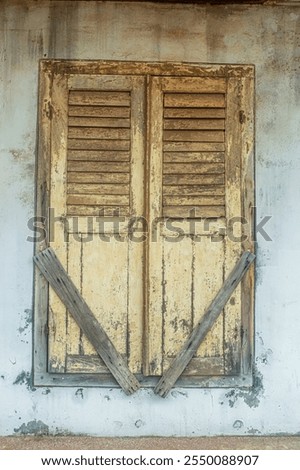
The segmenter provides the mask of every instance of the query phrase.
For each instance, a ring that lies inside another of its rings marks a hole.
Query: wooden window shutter
[[[141,373],[142,351],[141,339],[142,333],[142,318],[140,314],[142,308],[142,245],[130,242],[127,229],[129,217],[137,217],[143,215],[143,198],[139,196],[143,188],[143,176],[145,129],[145,77],[104,75],[94,76],[58,74],[53,81],[52,107],[50,207],[54,210],[50,224],[53,229],[50,235],[50,243],[67,272],[118,351],[127,361],[132,373]],[[53,373],[102,374],[107,377],[109,371],[54,291],[50,287],[49,298],[49,345],[48,370]],[[101,214],[111,218],[101,225]],[[115,226],[116,219],[120,224]]]
[[[160,220],[156,225],[156,241],[148,244],[148,324],[145,374],[160,376],[167,370],[238,260],[242,251],[253,244],[242,222],[249,214],[249,199],[243,194],[246,184],[247,164],[251,165],[252,145],[251,135],[253,87],[252,80],[239,77],[154,77],[151,83],[150,121],[155,123],[151,130],[150,151],[150,174],[157,176],[150,181],[149,220]],[[245,309],[249,308],[249,276],[237,288],[228,303],[183,373],[181,383],[198,383],[210,384],[210,378],[220,378],[247,374],[250,365],[242,359],[242,348],[246,347],[245,335],[251,334]],[[247,219],[248,229],[252,222]],[[190,381],[191,376],[197,381]]]
[[[47,238],[36,245],[37,252],[50,247],[93,314],[130,370],[144,386],[154,387],[170,366],[245,251],[253,251],[252,207],[253,203],[253,117],[254,70],[252,66],[202,66],[194,64],[178,64],[94,61],[55,61],[41,61],[37,215],[47,220]],[[92,345],[54,291],[37,270],[35,292],[35,384],[52,384],[115,386],[116,382]],[[210,386],[247,385],[251,380],[253,317],[253,267],[250,267],[178,380],[182,386]],[[142,223],[146,233],[134,235],[135,223]]]

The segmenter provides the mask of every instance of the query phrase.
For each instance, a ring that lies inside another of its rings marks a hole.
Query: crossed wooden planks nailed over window
[[[34,261],[44,276],[71,314],[76,322],[93,346],[125,393],[129,395],[140,389],[140,384],[132,373],[104,330],[97,320],[58,259],[52,248],[48,248],[34,256]],[[166,372],[162,376],[155,388],[155,393],[162,397],[166,396],[186,367],[216,320],[235,289],[249,268],[255,257],[251,251],[245,251],[241,257],[201,319]]]

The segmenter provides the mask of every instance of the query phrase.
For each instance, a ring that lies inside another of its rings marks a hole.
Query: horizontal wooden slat
[[[182,376],[216,376],[224,374],[224,357],[193,357],[190,362],[185,369],[182,374]],[[169,357],[164,359],[164,370],[167,370],[175,358]]]
[[[163,150],[166,151],[201,151],[224,152],[225,148],[225,144],[220,142],[163,142]]]
[[[200,206],[220,206],[225,204],[225,200],[224,196],[202,196],[204,195],[198,196],[186,196],[182,195],[178,196],[163,196],[163,207],[170,206],[174,206],[178,205],[183,206],[193,206],[191,205]]]
[[[99,184],[89,183],[91,184],[85,183],[69,183],[67,186],[67,194],[91,194],[95,195],[99,194],[110,194],[129,195],[129,185],[123,184]]]
[[[93,206],[97,205],[106,206],[106,205],[111,206],[129,206],[129,195],[96,195],[78,194],[74,195],[72,194],[67,196],[67,205],[82,205]]]
[[[113,206],[92,206],[82,205],[84,206],[76,205],[67,205],[67,215],[70,216],[103,216],[103,212],[105,216],[112,216],[116,215],[116,210],[119,216],[130,216],[130,210],[129,206],[119,206],[121,207]]]
[[[96,128],[74,127],[69,127],[68,131],[68,135],[71,140],[72,138],[79,139],[111,139],[130,140],[130,129],[108,128],[104,128],[100,127]]]
[[[120,172],[129,173],[130,169],[130,164],[127,162],[97,162],[91,161],[93,162],[85,161],[69,161],[67,167],[69,172],[103,172],[118,173]]]
[[[122,107],[100,106],[84,106],[69,105],[69,116],[88,117],[95,117],[102,118],[100,117],[109,118],[130,118],[130,107]]]
[[[69,91],[69,105],[92,105],[97,106],[101,105],[108,106],[130,106],[130,92],[106,91],[93,91],[81,90],[79,91]]]
[[[99,356],[92,356],[68,355],[66,361],[66,371],[70,373],[78,373],[82,372],[87,373],[85,372],[101,374],[109,373],[109,370]]]
[[[163,184],[166,185],[206,185],[221,185],[225,183],[225,174],[202,174],[204,175],[198,174],[180,174],[182,175],[174,174],[168,174],[163,176]]]
[[[66,217],[65,222],[65,228],[68,233],[83,234],[91,233],[98,234],[108,234],[112,236],[117,233],[127,236],[130,230],[129,225],[130,219],[124,219],[122,216],[121,219],[118,215],[114,216],[110,216],[109,221],[105,216],[101,216],[99,220],[93,219],[92,220],[83,215],[75,218],[71,216]],[[212,221],[209,225],[209,230],[215,225]],[[114,207],[114,210],[118,212],[118,208]],[[124,207],[121,207],[122,211],[124,210]],[[196,225],[196,228],[199,224],[199,221]]]
[[[104,140],[98,139],[100,140],[78,139],[68,139],[68,149],[97,150],[130,150],[130,140]]]
[[[204,237],[208,237],[215,236],[217,233],[221,238],[221,233],[225,233],[226,222],[225,218],[218,217],[217,219],[211,220],[208,225],[203,219],[198,219],[195,224],[191,224],[190,221],[184,220],[176,221],[176,227],[181,229],[184,234],[188,235],[192,235]],[[178,233],[175,229],[175,232],[172,224],[171,228],[164,218],[160,223],[158,227],[159,227],[161,236],[166,237],[178,237]],[[77,228],[77,232],[79,231]],[[76,223],[77,226],[77,220]]]
[[[225,94],[216,94],[194,93],[166,93],[164,96],[164,107],[190,107],[194,108],[205,107],[210,107],[221,108],[225,106]]]
[[[69,117],[68,125],[72,127],[83,127],[116,128],[130,128],[130,119],[126,118],[110,118],[104,117],[106,118],[94,117]],[[215,122],[215,120],[212,121]]]
[[[201,77],[201,79],[198,77],[180,77],[180,79],[177,77],[164,77],[162,81],[162,87],[163,91],[168,92],[179,92],[216,93],[226,93],[227,83],[225,78],[205,77]]]
[[[224,162],[225,158],[224,153],[220,152],[164,152],[163,159],[164,163],[186,163],[190,162],[201,163],[213,163]]]
[[[98,73],[87,73],[84,66],[79,73],[79,70],[73,74],[68,77],[68,83],[70,90],[90,90],[113,91],[128,91],[132,90],[133,86],[133,77],[125,73],[124,75],[120,73],[118,69],[112,73],[104,74],[103,75],[101,66]],[[102,66],[103,61],[99,61]]]
[[[182,130],[186,129],[195,130],[214,130],[212,129],[218,130],[225,129],[225,119],[164,119],[164,129],[171,130]]]
[[[193,205],[191,206],[169,206],[163,207],[163,215],[167,217],[176,218],[204,218],[225,217],[225,206],[197,206]]]
[[[207,174],[213,174],[217,173],[220,174],[225,172],[225,168],[223,163],[173,163],[175,164],[169,163],[163,163],[163,174],[175,174],[177,175],[190,173],[194,175]]]
[[[189,185],[171,186],[165,185],[163,188],[163,192],[164,196],[212,196],[223,196],[225,193],[225,189],[223,185],[215,186],[211,186]]]
[[[88,173],[72,172],[68,172],[68,183],[87,183],[102,184],[100,183],[107,184],[105,183],[114,184],[125,184],[129,183],[130,179],[130,173],[101,173],[103,172],[95,173]]]
[[[181,142],[224,142],[225,138],[225,134],[224,131],[198,131],[184,130],[180,131],[176,130],[164,130],[163,137],[164,141]]]
[[[185,118],[192,119],[197,118],[201,119],[206,118],[225,118],[225,108],[164,108],[164,118]]]
[[[101,151],[87,150],[69,150],[67,156],[68,160],[81,161],[101,161],[105,162],[112,161],[130,161],[130,153],[127,151],[112,151],[106,150]]]

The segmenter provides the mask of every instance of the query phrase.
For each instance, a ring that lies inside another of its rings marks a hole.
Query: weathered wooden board
[[[214,118],[218,119],[225,118],[226,112],[224,108],[205,108],[207,107],[199,108],[179,108],[173,107],[175,108],[164,108],[164,118],[172,118],[185,119],[183,118],[194,119]]]
[[[80,183],[69,183],[67,186],[67,194],[81,194],[85,195],[89,194],[98,195],[129,195],[129,184],[112,184]]]
[[[126,129],[99,127],[69,127],[68,135],[70,139],[100,139],[107,140],[105,139],[112,140],[130,140],[130,130],[125,128]]]
[[[225,178],[225,174],[168,174],[163,175],[163,184],[166,185],[202,185],[200,186],[207,185],[220,185],[224,184]]]
[[[49,283],[66,306],[82,330],[94,347],[126,394],[131,394],[140,388],[140,384],[131,372],[121,355],[117,351],[109,338],[101,326],[96,319],[88,306],[66,272],[52,249],[48,248],[39,254],[34,256],[34,261]]]
[[[126,151],[130,150],[130,140],[123,140],[113,139],[109,140],[105,139],[92,139],[68,138],[68,149],[71,150],[81,149],[84,150],[122,150]]]
[[[209,206],[191,205],[189,206],[165,206],[163,209],[163,214],[165,217],[176,218],[212,218],[221,217],[225,216],[225,206],[215,206],[211,205]]]
[[[193,185],[182,185],[180,186],[164,186],[163,192],[164,196],[204,196],[224,196],[225,192],[225,189],[223,185],[218,186],[218,185],[211,186]]]
[[[123,206],[119,205],[119,206],[113,205],[115,206],[103,205],[71,205],[71,204],[67,206],[67,216],[90,216],[97,217],[101,215],[105,214],[105,216],[116,216],[116,214],[119,216],[130,216],[130,206]]]
[[[163,170],[164,174],[186,174],[190,173],[194,175],[211,174],[221,174],[225,172],[224,163],[164,163]]]
[[[122,173],[129,173],[130,169],[130,164],[127,162],[106,162],[84,161],[68,161],[68,172],[99,172]]]
[[[224,162],[224,152],[165,152],[163,157],[164,163],[215,163]]]
[[[129,206],[130,201],[129,199],[129,195],[112,195],[108,194],[102,195],[95,194],[93,195],[81,194],[71,195],[73,194],[67,196],[67,205],[86,205],[91,206],[95,205],[104,206]]]
[[[162,90],[169,92],[201,93],[224,93],[226,90],[226,79],[206,76],[207,77],[202,77],[200,81],[198,77],[181,77],[179,81],[177,77],[164,77],[162,84]]]
[[[68,183],[84,183],[105,184],[128,184],[130,180],[130,173],[104,173],[100,171],[100,172],[70,172],[68,174]]]
[[[194,119],[190,118],[184,119],[164,119],[164,129],[169,130],[214,130],[220,130],[225,129],[225,119]]]
[[[190,195],[181,195],[175,196],[163,196],[163,203],[164,207],[167,206],[193,206],[191,205],[200,206],[220,206],[225,204],[225,196],[208,196],[200,195],[202,196],[196,195],[198,196]]]
[[[114,91],[105,91],[78,90],[69,92],[69,105],[90,105],[97,106],[101,105],[106,106],[130,106],[130,92]]]
[[[212,152],[224,152],[225,148],[224,143],[220,142],[187,142],[181,141],[175,142],[167,141],[163,143],[163,150],[168,152],[168,151],[172,152],[173,151],[192,152],[196,151],[197,152],[207,152],[205,151]]]
[[[85,117],[106,118],[130,118],[130,108],[128,107],[99,106],[91,105],[92,106],[86,105],[79,106],[73,105],[69,105],[69,109],[68,112],[69,116]]]
[[[164,99],[164,107],[191,107],[195,108],[204,107],[220,108],[225,107],[225,94],[219,94],[207,93],[209,94],[201,93],[166,93]]]
[[[164,130],[164,141],[177,142],[199,142],[203,143],[208,142],[224,142],[224,132],[215,130],[210,131],[200,130],[202,131],[184,130]]]
[[[76,127],[76,128],[80,127],[105,128],[130,128],[130,119],[123,118],[101,117],[73,117],[69,116],[68,123],[69,127]]]
[[[126,151],[122,151],[114,150],[113,151],[107,150],[68,150],[68,156],[67,154],[68,161],[88,161],[115,162],[130,161],[130,152]]]

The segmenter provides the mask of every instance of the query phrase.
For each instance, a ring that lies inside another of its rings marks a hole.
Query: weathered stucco
[[[300,433],[300,409],[298,405],[300,389],[299,296],[300,262],[299,235],[300,163],[300,6],[215,6],[140,4],[135,3],[42,1],[3,1],[0,7],[0,68],[1,236],[1,294],[0,339],[1,349],[0,372],[0,434],[65,433],[116,436],[172,435],[177,436]],[[264,227],[272,241],[257,235],[255,358],[255,376],[253,390],[209,389],[174,389],[165,400],[155,396],[151,390],[142,390],[130,398],[118,389],[76,388],[32,388],[31,377],[32,351],[32,244],[25,239],[31,235],[27,226],[28,218],[34,215],[34,198],[38,59],[53,58],[207,62],[212,63],[253,63],[256,67],[256,199],[258,223],[264,216],[273,216]]]

